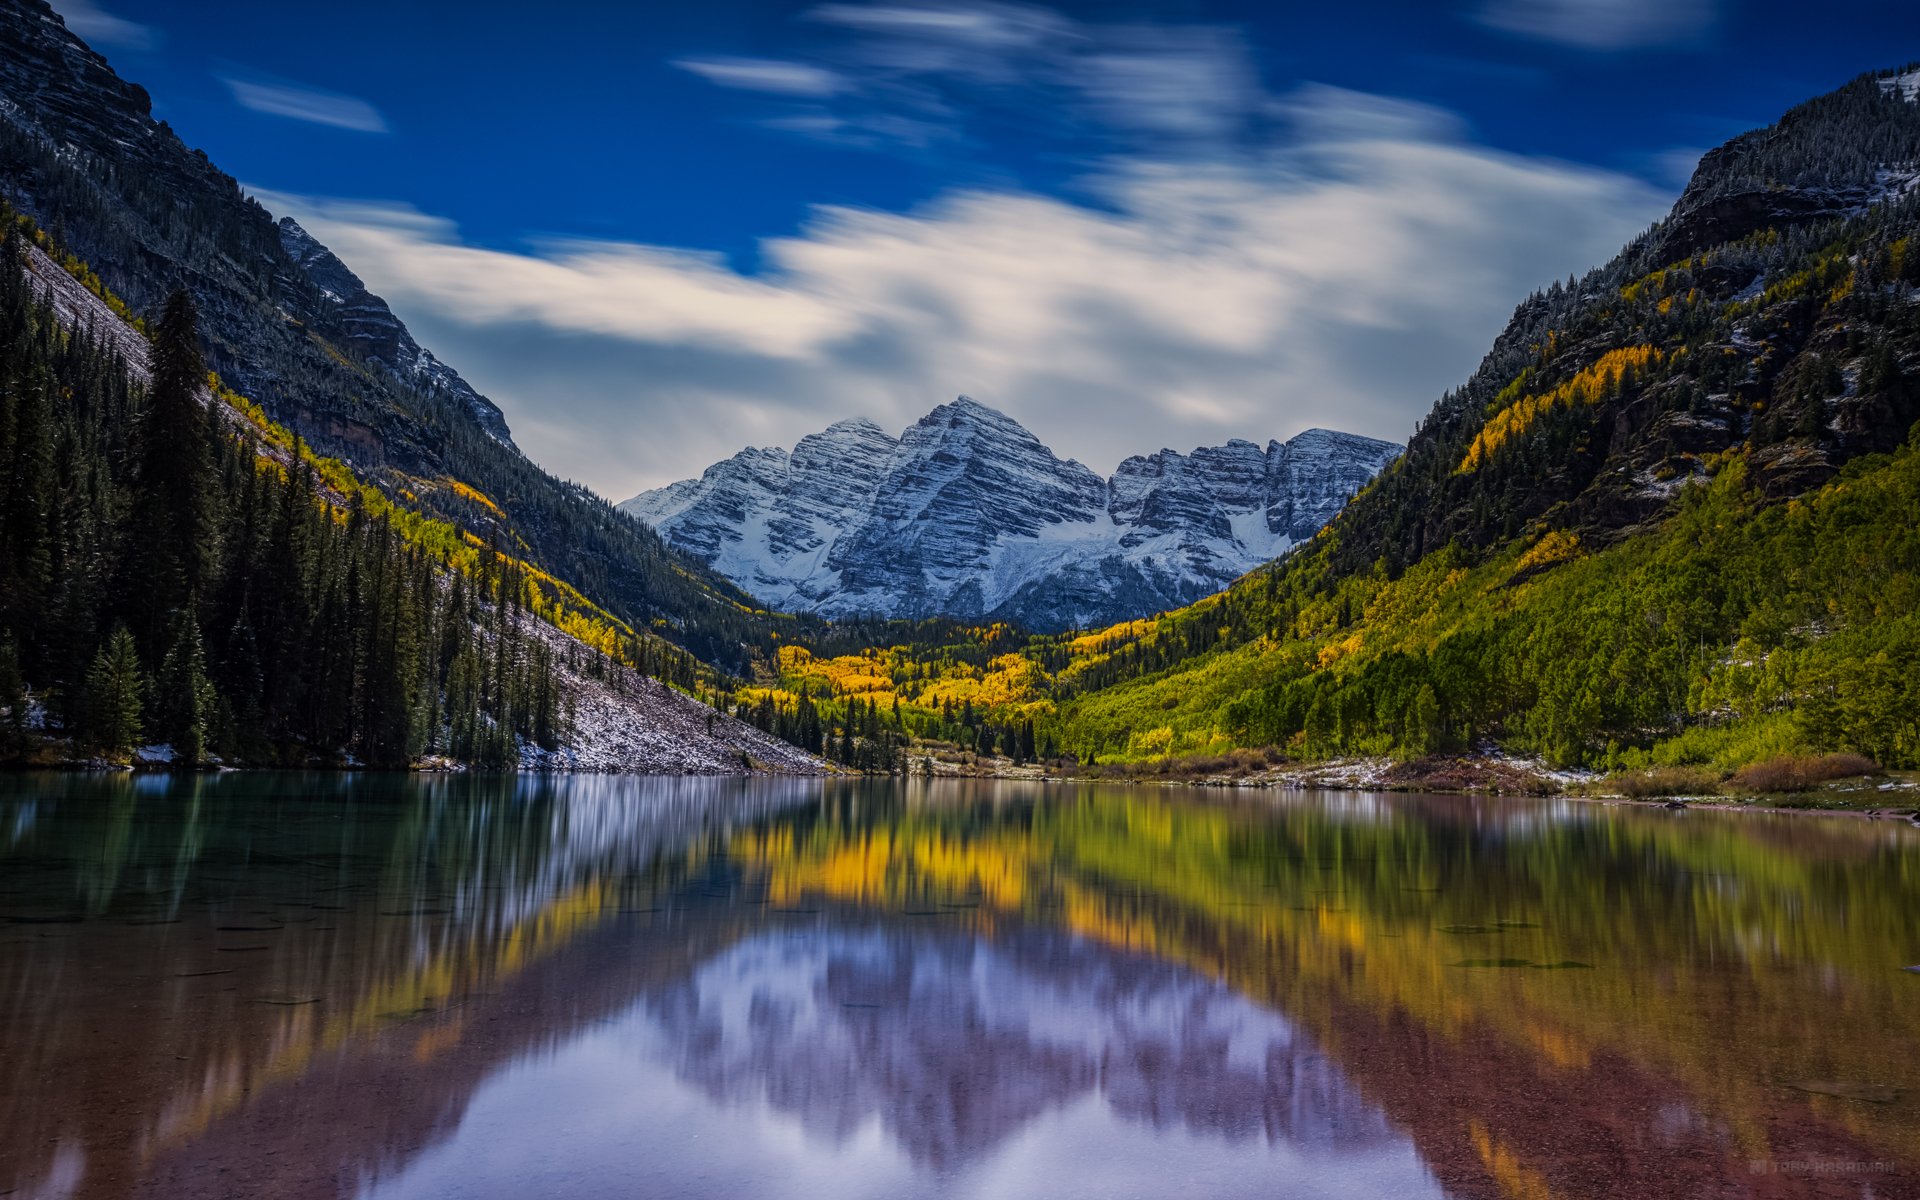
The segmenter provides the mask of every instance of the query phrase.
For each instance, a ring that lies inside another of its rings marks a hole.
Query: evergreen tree
[[[16,691],[46,698],[52,728],[120,754],[142,737],[171,742],[183,764],[203,760],[210,749],[237,763],[303,763],[351,756],[369,764],[404,765],[433,743],[478,764],[515,765],[518,739],[557,746],[566,720],[553,654],[526,631],[528,582],[518,565],[490,557],[474,581],[385,516],[368,515],[349,483],[345,513],[335,484],[323,493],[305,445],[222,433],[219,400],[210,407],[191,303],[175,296],[156,325],[150,386],[140,390],[107,339],[62,325],[19,275],[20,227],[0,212],[0,408],[0,708],[8,711],[0,737],[10,755],[30,745]]]
[[[133,562],[137,572],[125,591],[131,611],[150,638],[157,638],[173,611],[194,610],[212,582],[217,556],[214,496],[214,417],[199,400],[207,379],[199,347],[194,305],[185,291],[176,291],[167,301],[157,324],[150,358],[151,382],[135,438],[136,460],[132,491]]]
[[[196,765],[206,759],[209,730],[219,701],[207,674],[205,653],[199,628],[189,611],[177,613],[175,635],[160,668],[152,701],[153,732],[159,739],[174,746],[176,761],[186,765]]]
[[[93,747],[110,755],[123,755],[131,751],[140,739],[142,732],[144,686],[134,639],[125,625],[117,625],[95,657],[86,677],[87,737]]]
[[[16,647],[11,634],[0,634],[0,711],[0,753],[12,754],[24,745],[27,730],[28,708],[28,697]]]

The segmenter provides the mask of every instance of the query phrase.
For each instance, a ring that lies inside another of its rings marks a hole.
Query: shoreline
[[[1017,766],[1000,759],[985,767],[916,755],[911,770],[923,778],[1020,780],[1042,782],[1190,787],[1247,792],[1358,792],[1510,797],[1682,810],[1705,809],[1740,812],[1827,815],[1909,820],[1920,826],[1920,773],[1898,772],[1839,780],[1796,793],[1632,795],[1596,789],[1606,777],[1597,771],[1556,771],[1537,761],[1498,754],[1447,757],[1423,764],[1383,758],[1333,760],[1325,763],[1286,763],[1240,774],[1122,772],[1109,775],[1054,770],[1044,766]]]
[[[335,763],[235,766],[217,763],[182,769],[158,758],[123,762],[65,758],[51,762],[13,761],[0,763],[0,773],[124,773],[130,776],[171,776],[317,772],[422,776],[489,775],[696,777],[714,778],[964,780],[1199,789],[1245,793],[1367,792],[1571,801],[1610,806],[1905,820],[1920,828],[1920,773],[1897,773],[1837,782],[1851,786],[1811,788],[1800,803],[1778,794],[1638,796],[1591,790],[1603,778],[1597,772],[1548,770],[1528,761],[1500,755],[1449,758],[1447,772],[1427,774],[1400,769],[1408,765],[1386,758],[1336,760],[1325,763],[1290,763],[1240,775],[1151,773],[1089,774],[998,760],[985,766],[915,755],[907,771],[895,774],[867,773],[829,767],[814,770],[738,769],[585,767],[535,763],[508,768],[477,768],[444,760],[400,766]]]

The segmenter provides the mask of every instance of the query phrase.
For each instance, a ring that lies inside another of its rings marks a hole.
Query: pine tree
[[[110,755],[125,755],[138,743],[142,730],[144,684],[141,676],[137,649],[132,635],[124,625],[117,625],[94,659],[86,678],[87,708],[87,736],[94,747]]]
[[[0,711],[0,741],[0,754],[10,755],[17,752],[25,745],[28,713],[28,696],[15,644],[10,632],[0,636]]]
[[[168,298],[157,325],[150,359],[151,385],[137,428],[132,504],[134,562],[139,576],[130,582],[128,603],[149,637],[158,637],[175,611],[194,608],[210,589],[217,558],[213,417],[198,399],[207,382],[199,347],[194,303],[183,290]]]
[[[205,652],[200,630],[189,611],[177,615],[175,634],[158,674],[151,706],[155,736],[175,747],[175,762],[193,766],[205,760],[209,731],[219,700],[207,673]]]

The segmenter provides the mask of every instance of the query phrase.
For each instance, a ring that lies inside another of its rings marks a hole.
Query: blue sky
[[[55,0],[72,26],[154,96],[156,112],[269,204],[302,220],[397,307],[426,344],[496,398],[532,456],[615,497],[686,474],[746,442],[784,444],[843,415],[867,414],[895,428],[961,390],[1013,413],[1063,453],[1106,472],[1127,452],[1290,434],[1315,423],[1395,438],[1469,369],[1525,290],[1603,259],[1671,202],[1698,152],[1856,74],[1920,57],[1920,19],[1911,3],[1793,4],[1740,0],[1484,0],[1391,4],[1126,3],[1041,5],[979,2],[417,5],[344,0],[309,6],[198,0]]]

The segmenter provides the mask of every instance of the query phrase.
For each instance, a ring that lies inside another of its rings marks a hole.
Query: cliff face
[[[1184,454],[1166,450],[1125,460],[1110,480],[1056,455],[1016,421],[967,397],[938,407],[895,439],[869,421],[846,421],[801,440],[793,450],[750,448],[690,479],[637,496],[620,507],[770,605],[830,615],[1007,617],[1041,630],[1099,624],[1141,616],[1205,596],[1313,534],[1399,451],[1398,445],[1318,429],[1262,447],[1242,439]]]

